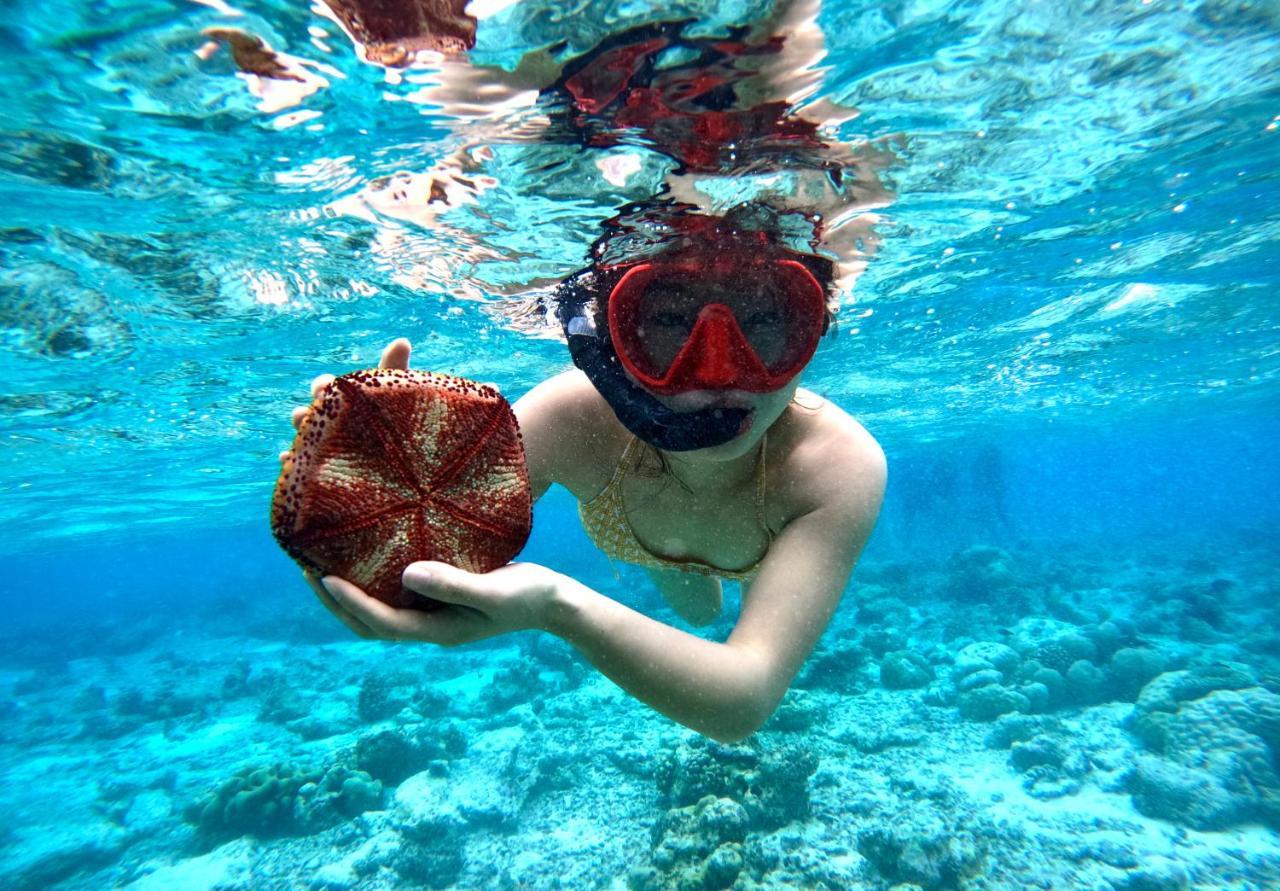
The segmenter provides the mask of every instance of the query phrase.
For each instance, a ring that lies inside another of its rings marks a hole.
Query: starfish
[[[473,572],[488,572],[509,562],[524,545],[531,529],[532,498],[520,433],[510,406],[495,388],[452,376],[405,370],[356,371],[333,380],[302,424],[276,486],[271,511],[271,527],[278,542],[295,561],[312,572],[342,576],[384,602],[397,607],[432,609],[440,604],[401,587],[403,567],[417,560],[443,561]]]

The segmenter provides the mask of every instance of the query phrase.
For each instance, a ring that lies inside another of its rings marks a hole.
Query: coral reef
[[[1102,622],[1037,638],[1014,639],[1013,646],[992,641],[971,642],[956,653],[948,679],[930,684],[925,700],[937,705],[955,705],[964,718],[987,723],[1009,713],[1039,713],[1091,705],[1116,699],[1132,701],[1142,686],[1171,664],[1169,658],[1157,648],[1130,645],[1133,636],[1113,622]]]
[[[456,883],[462,873],[465,863],[462,844],[463,826],[457,821],[445,819],[428,819],[401,825],[401,843],[396,846],[388,864],[400,878],[413,886],[434,889],[446,888]]]
[[[1224,593],[1236,607],[1253,601],[1255,635],[1229,644],[1186,641],[1185,605],[1138,616],[1134,609],[1185,588],[1205,592],[1221,568],[1188,582],[1181,562],[1135,563],[1132,576],[1094,571],[1089,560],[1070,556],[1060,565],[1020,548],[1007,565],[1035,610],[1021,618],[952,596],[954,565],[944,559],[926,569],[923,596],[903,597],[920,576],[913,566],[875,573],[853,609],[841,614],[765,728],[744,744],[725,746],[680,731],[589,670],[573,650],[548,636],[525,635],[468,649],[395,648],[352,641],[336,659],[333,634],[268,642],[217,623],[215,637],[187,636],[181,653],[164,652],[148,634],[137,654],[112,644],[102,660],[57,658],[0,675],[6,693],[4,746],[38,743],[61,755],[88,746],[114,766],[110,780],[69,758],[54,772],[45,758],[11,760],[7,772],[10,809],[25,816],[7,828],[5,887],[197,887],[201,881],[229,891],[307,883],[325,891],[389,888],[588,888],[605,876],[630,889],[931,889],[1048,887],[1180,891],[1196,887],[1280,887],[1275,758],[1280,662],[1263,644],[1278,613],[1265,589],[1241,582]],[[199,766],[155,759],[157,741],[209,753]],[[58,790],[57,824],[45,823],[19,798]],[[285,614],[278,605],[253,612],[248,628],[265,628]],[[274,757],[244,768],[244,752],[269,748]],[[191,786],[196,769],[208,778],[208,792]],[[1185,833],[1184,827],[1245,831]]]
[[[1025,587],[1014,568],[1014,562],[1009,553],[999,548],[980,545],[976,545],[954,553],[951,559],[951,593],[962,602],[993,604],[1020,611],[1025,609]]]
[[[933,669],[923,657],[908,650],[896,650],[885,655],[880,664],[880,678],[885,687],[892,689],[909,689],[925,687],[934,677]]]
[[[1255,820],[1280,829],[1280,696],[1258,685],[1249,667],[1228,662],[1162,674],[1144,688],[1127,725],[1154,754],[1140,757],[1129,779],[1135,805],[1140,812],[1208,831]]]
[[[735,800],[708,794],[694,804],[670,809],[661,816],[653,828],[653,848],[650,866],[631,872],[627,885],[634,891],[697,891],[731,887],[744,867],[743,846],[751,820],[745,808]]]
[[[439,725],[423,724],[410,729],[382,730],[362,735],[357,742],[353,760],[357,768],[377,780],[392,787],[420,770],[431,769],[441,772],[448,771],[447,762],[462,756],[466,750],[466,737],[457,725],[451,722],[445,722]]]
[[[362,680],[357,700],[357,713],[363,721],[374,723],[392,718],[413,703],[415,679],[412,675],[402,672],[370,671]]]
[[[823,640],[802,669],[793,686],[802,689],[824,690],[836,693],[851,694],[860,692],[866,683],[860,672],[871,654],[867,648],[856,643],[845,642],[829,643]]]
[[[185,820],[195,825],[202,836],[214,841],[244,835],[271,837],[312,832],[379,806],[382,795],[382,785],[366,773],[337,765],[324,769],[278,763],[266,766],[242,768],[211,792],[188,805],[183,812]]]
[[[728,747],[701,738],[675,747],[659,764],[655,776],[668,808],[653,827],[650,863],[631,872],[627,884],[634,891],[748,888],[780,864],[778,858],[767,856],[760,844],[748,844],[749,833],[756,838],[809,815],[808,779],[817,768],[817,758],[805,748],[787,747],[765,750],[756,742]]]
[[[808,732],[817,725],[823,724],[830,712],[830,705],[826,696],[797,689],[788,692],[767,724],[769,730],[785,732],[800,733]]]
[[[809,749],[797,746],[783,746],[765,749],[756,738],[739,745],[722,745],[701,737],[674,748],[660,763],[656,771],[656,778],[665,800],[672,807],[690,806],[708,795],[730,798],[740,803],[750,814],[752,828],[774,829],[794,819],[803,819],[809,812],[807,781],[817,768],[817,758]]]
[[[906,882],[927,891],[942,891],[959,886],[964,880],[981,872],[993,837],[997,831],[988,821],[975,817],[954,785],[944,778],[912,772],[893,779],[890,784],[905,805],[883,814],[857,832],[857,850],[866,859],[869,874],[896,885]]]

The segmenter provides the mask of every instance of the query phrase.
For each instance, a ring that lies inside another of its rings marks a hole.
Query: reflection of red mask
[[[630,268],[613,288],[608,301],[608,325],[616,353],[627,370],[647,389],[664,396],[699,389],[735,389],[761,393],[779,389],[799,373],[815,352],[826,321],[824,290],[810,271],[799,261],[769,257],[750,257],[734,252],[713,259],[691,258],[640,263]]]

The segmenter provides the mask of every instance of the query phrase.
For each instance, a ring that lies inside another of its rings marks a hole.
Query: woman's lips
[[[682,413],[710,411],[716,419],[722,418],[725,411],[737,411],[743,414],[734,438],[744,435],[753,427],[756,413],[756,407],[751,395],[740,391],[729,392],[717,391],[694,391],[670,398],[668,404],[676,411]]]
[[[705,409],[745,409],[750,410],[754,408],[754,402],[750,394],[737,391],[728,392],[708,391],[694,391],[671,398],[671,406],[678,411],[697,411]]]
[[[754,409],[746,409],[742,419],[735,434],[735,438],[743,435],[749,431],[753,425],[756,413]],[[718,419],[723,416],[723,411],[721,407],[716,407],[712,409],[714,417]]]

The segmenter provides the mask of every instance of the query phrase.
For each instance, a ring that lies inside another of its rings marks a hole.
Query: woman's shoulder
[[[604,400],[583,372],[572,368],[539,383],[518,400],[514,406],[518,417],[525,415],[529,422],[537,425],[559,428],[569,424],[583,433],[595,434],[599,432],[614,433],[621,425],[606,423],[613,418]]]
[[[868,430],[850,414],[834,403],[811,391],[798,388],[787,416],[790,426],[789,436],[793,441],[793,446],[802,458],[808,460],[844,458],[855,463],[883,460],[883,452],[879,444]]]
[[[852,500],[861,503],[871,496],[877,501],[884,488],[886,476],[886,461],[883,449],[871,433],[851,415],[835,404],[807,390],[799,390],[789,410],[777,452],[778,460],[774,467],[779,490],[788,493],[787,511],[792,517],[840,501]]]
[[[573,369],[539,383],[518,400],[513,407],[521,430],[531,473],[548,482],[559,482],[579,497],[590,497],[606,484],[627,442],[627,432],[617,421],[600,395],[581,371]]]

